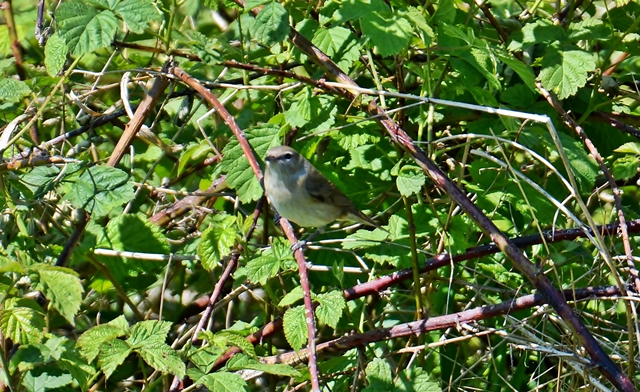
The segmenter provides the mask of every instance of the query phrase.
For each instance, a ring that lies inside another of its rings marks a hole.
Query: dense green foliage
[[[306,361],[276,363],[263,358],[306,348],[308,340],[297,265],[271,211],[261,201],[263,190],[238,139],[201,96],[174,77],[143,117],[151,135],[136,138],[116,166],[107,164],[130,120],[126,112],[98,121],[127,105],[140,105],[169,59],[212,90],[243,130],[261,166],[267,149],[287,142],[297,149],[384,229],[330,228],[307,248],[318,343],[500,303],[533,292],[531,283],[500,252],[458,263],[396,283],[376,294],[345,301],[344,290],[400,270],[417,270],[427,258],[443,253],[455,255],[492,241],[422,170],[364,109],[371,99],[383,108],[505,234],[511,237],[618,222],[615,194],[596,158],[596,150],[621,191],[621,208],[628,223],[639,219],[640,95],[636,76],[640,63],[640,5],[632,1],[574,3],[497,1],[487,4],[449,0],[422,2],[406,0],[247,1],[245,7],[232,1],[68,0],[46,4],[42,41],[34,32],[37,11],[35,1],[14,0],[6,7],[0,31],[0,203],[3,207],[0,223],[0,384],[15,391],[166,390],[200,384],[213,391],[283,390],[309,382]],[[470,322],[321,351],[318,357],[321,386],[330,391],[575,390],[586,384],[612,386],[595,368],[585,364],[582,343],[549,305],[542,305]],[[624,237],[615,234],[563,241],[548,240],[523,249],[558,288],[578,290],[589,286],[624,285],[633,275],[625,259]],[[639,356],[637,315],[619,294],[571,304],[625,374],[634,375]],[[326,83],[337,77],[322,69],[290,39],[293,29],[310,41],[363,89],[355,100]],[[555,128],[514,116],[472,110],[456,102],[550,116]],[[201,339],[192,344],[193,329],[218,282],[222,291]],[[281,316],[283,332],[269,334],[254,345],[244,338]],[[563,109],[586,131],[583,138],[562,121]],[[231,347],[240,352],[221,366],[213,365]],[[219,280],[230,260],[239,260],[229,280]],[[182,200],[186,208],[164,216],[163,212]],[[638,236],[628,238],[632,253],[638,254]],[[557,98],[556,108],[543,95],[544,89]],[[423,97],[452,101],[435,106]],[[263,206],[253,230],[255,206]],[[78,130],[63,140],[58,136]]]

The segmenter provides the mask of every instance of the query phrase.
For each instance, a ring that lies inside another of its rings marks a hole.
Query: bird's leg
[[[277,210],[273,209],[274,213],[274,224],[278,227],[280,227],[280,221],[281,217]]]
[[[291,246],[291,250],[295,252],[297,250],[302,248],[306,246],[307,243],[311,241],[319,235],[325,231],[325,227],[323,226],[307,237],[307,239],[300,241],[296,242],[295,244]]]

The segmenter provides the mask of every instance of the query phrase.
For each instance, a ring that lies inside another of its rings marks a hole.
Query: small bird
[[[380,228],[380,226],[365,215],[329,180],[322,174],[304,157],[292,148],[287,146],[278,146],[268,150],[266,156],[266,168],[264,178],[264,185],[267,198],[271,204],[281,216],[303,227],[316,227],[321,229],[326,225],[337,220],[353,221]]]

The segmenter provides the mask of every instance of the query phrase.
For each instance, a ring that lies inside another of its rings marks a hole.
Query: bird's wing
[[[342,211],[339,220],[349,220],[359,222],[363,224],[381,228],[378,224],[369,218],[360,211],[345,194],[315,168],[311,166],[309,169],[309,174],[304,179],[304,187],[311,198],[320,203],[327,203],[339,207]]]
[[[330,181],[321,173],[313,167],[310,167],[309,174],[305,178],[304,186],[309,195],[315,200],[322,203],[327,203],[346,209],[353,207],[353,203]]]

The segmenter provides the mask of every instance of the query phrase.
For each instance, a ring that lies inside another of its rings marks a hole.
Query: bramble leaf
[[[308,339],[308,335],[305,312],[304,306],[297,306],[287,310],[283,318],[283,327],[286,339],[292,347],[296,351],[301,349]]]

